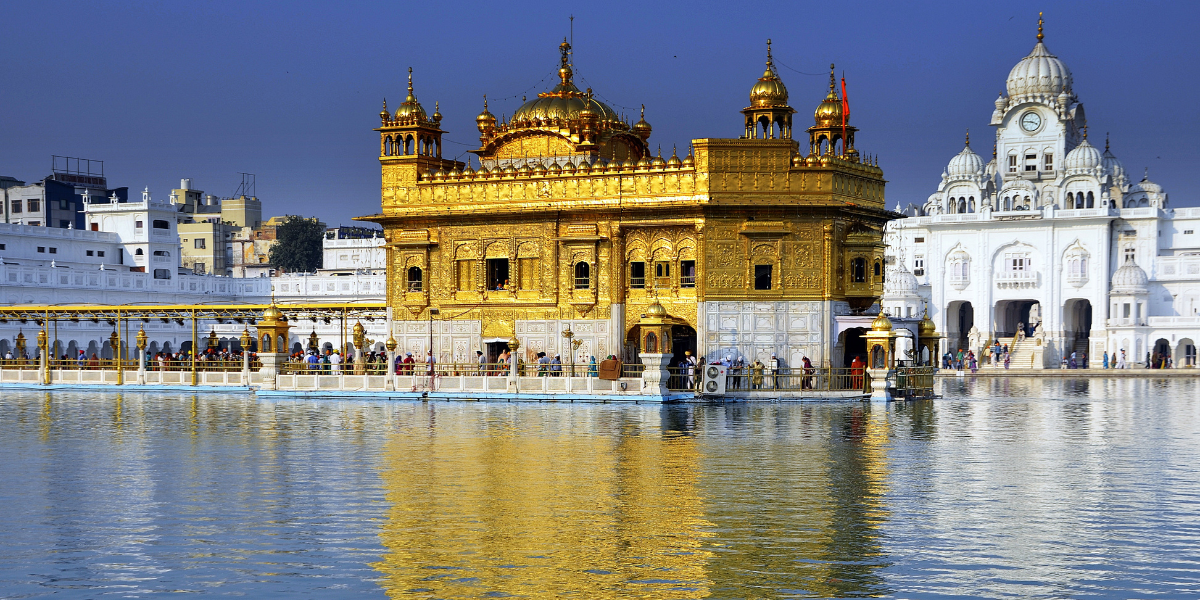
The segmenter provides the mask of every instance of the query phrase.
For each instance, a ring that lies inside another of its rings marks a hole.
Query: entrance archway
[[[960,349],[965,349],[969,348],[968,335],[974,325],[974,307],[969,301],[956,301],[949,304],[947,310],[947,332],[946,341],[948,345],[947,351],[955,353]]]
[[[855,357],[858,356],[863,363],[867,363],[867,347],[865,335],[867,328],[849,328],[840,335],[839,341],[842,348],[842,368],[849,368]]]
[[[1166,339],[1160,338],[1155,341],[1151,355],[1151,363],[1148,368],[1166,368],[1166,359],[1172,356],[1170,345]]]
[[[1092,324],[1092,307],[1089,300],[1083,299],[1071,299],[1064,304],[1064,355],[1069,356],[1071,352],[1075,352],[1081,361],[1084,355],[1090,354],[1089,350],[1090,332]],[[1081,364],[1080,367],[1086,367],[1086,364]],[[1093,359],[1089,355],[1088,362]]]
[[[1019,326],[1023,326],[1026,335],[1031,335],[1040,318],[1035,310],[1039,303],[1034,300],[1006,300],[995,303],[995,330],[997,338],[1007,344],[1006,338],[1011,338],[1016,335]]]

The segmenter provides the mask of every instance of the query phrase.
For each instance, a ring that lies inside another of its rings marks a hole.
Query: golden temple
[[[793,109],[768,47],[766,68],[751,89],[749,106],[742,110],[746,133],[739,139],[694,138],[687,156],[653,154],[648,143],[652,130],[644,115],[631,126],[591,91],[576,88],[569,43],[562,42],[557,86],[524,103],[506,122],[484,108],[478,117],[480,166],[442,158],[441,112],[428,115],[413,92],[411,68],[407,97],[397,110],[380,112],[381,213],[359,218],[382,224],[388,244],[388,302],[402,349],[422,356],[432,343],[441,362],[471,361],[478,349],[493,357],[514,334],[528,353],[563,354],[563,363],[612,354],[636,362],[639,322],[653,303],[662,304],[672,325],[672,347],[677,362],[687,350],[702,356],[741,355],[748,362],[777,354],[783,366],[798,366],[805,356],[817,364],[843,366],[835,318],[860,312],[875,303],[883,290],[883,224],[895,215],[885,210],[883,170],[859,156],[846,106],[831,73],[828,93],[817,106],[805,149],[792,136]]]

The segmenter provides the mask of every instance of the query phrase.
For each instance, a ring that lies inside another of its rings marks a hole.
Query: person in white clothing
[[[329,360],[331,367],[330,369],[333,374],[340,374],[341,368],[342,358],[338,352],[333,352],[329,358]]]
[[[1126,357],[1125,350],[1121,349],[1119,357],[1116,365],[1116,369],[1127,369],[1126,362]]]

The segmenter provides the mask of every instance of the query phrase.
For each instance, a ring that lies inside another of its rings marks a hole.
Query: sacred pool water
[[[944,383],[944,399],[886,406],[846,403],[644,406],[573,404],[264,401],[246,395],[0,391],[0,597],[137,598],[176,592],[256,596],[290,593],[306,598],[552,598],[759,598],[859,596],[1064,598],[1195,597],[1200,594],[1200,388],[1196,380],[979,379]]]

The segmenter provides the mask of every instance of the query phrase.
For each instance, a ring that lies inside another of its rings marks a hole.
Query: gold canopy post
[[[192,308],[192,340],[193,344],[191,348],[191,385],[193,386],[197,385],[197,367],[196,363],[197,355],[196,351],[198,342],[197,331],[197,317],[196,310]]]

